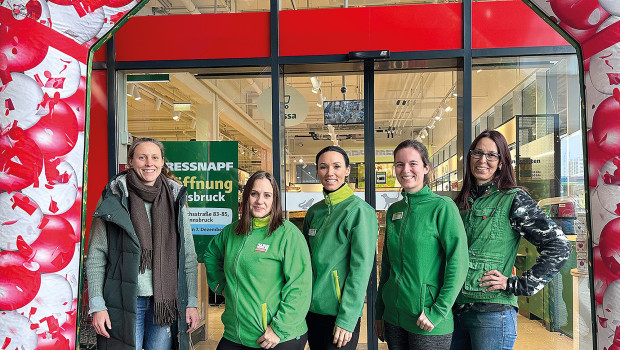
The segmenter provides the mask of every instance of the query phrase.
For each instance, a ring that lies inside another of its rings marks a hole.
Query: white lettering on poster
[[[167,164],[171,171],[220,171],[224,170],[228,171],[233,169],[233,162],[168,162]]]

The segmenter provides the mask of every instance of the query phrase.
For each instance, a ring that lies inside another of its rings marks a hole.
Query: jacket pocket
[[[501,271],[502,269],[503,263],[497,259],[481,257],[472,258],[470,255],[469,266],[462,294],[474,297],[478,299],[489,299],[495,297],[501,290],[495,290],[488,292],[485,290],[490,286],[481,287],[478,285],[484,282],[478,280],[487,272],[493,270]]]
[[[497,225],[495,216],[497,212],[497,208],[479,208],[472,211],[477,223],[477,226],[474,232],[479,232],[483,233],[488,232],[489,236],[488,239],[496,239],[498,230],[496,228]]]
[[[333,278],[334,282],[335,294],[337,298],[339,305],[341,301],[341,292],[339,280],[338,272],[337,270],[333,270]]]

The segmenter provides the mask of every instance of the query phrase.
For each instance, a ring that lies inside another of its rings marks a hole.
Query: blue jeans
[[[512,308],[501,312],[466,312],[454,317],[455,326],[452,338],[451,350],[473,349],[478,350],[487,350],[512,349],[516,340],[517,334],[517,328],[516,311]]]
[[[171,326],[161,326],[153,323],[154,307],[154,302],[152,297],[137,297],[137,304],[136,327],[136,349],[141,350],[144,348],[146,350],[170,350],[172,346],[172,341]]]

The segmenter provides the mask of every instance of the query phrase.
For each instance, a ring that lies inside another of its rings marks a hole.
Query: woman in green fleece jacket
[[[307,339],[306,313],[309,307],[311,295],[311,276],[310,259],[302,233],[291,223],[283,219],[279,187],[270,173],[259,171],[252,175],[245,186],[242,197],[242,214],[240,220],[225,227],[210,243],[204,257],[209,287],[216,293],[226,296],[226,306],[222,318],[224,333],[217,350],[260,348],[284,350],[304,350]]]
[[[375,331],[380,339],[385,339],[390,350],[409,349],[449,349],[453,330],[453,317],[451,309],[464,282],[468,266],[467,238],[456,206],[451,199],[433,193],[428,186],[429,158],[427,148],[420,142],[406,139],[394,149],[394,164],[396,176],[403,189],[403,199],[389,207],[386,216],[386,234],[383,250],[380,281],[377,293]]]
[[[374,260],[378,227],[375,210],[364,201],[355,195],[352,189],[344,181],[350,172],[349,159],[344,150],[336,146],[327,146],[316,155],[317,175],[323,186],[325,200],[317,203],[308,210],[304,222],[303,231],[308,241],[312,262],[312,301],[307,318],[308,326],[308,341],[311,349],[316,350],[337,349],[355,349],[359,338],[360,322],[367,287]]]

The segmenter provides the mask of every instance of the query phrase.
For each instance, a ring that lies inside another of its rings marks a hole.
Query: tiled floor
[[[529,350],[533,349],[540,350],[567,350],[572,349],[573,345],[572,339],[559,333],[548,332],[540,322],[527,319],[519,315],[518,318],[518,335],[514,350]],[[217,307],[209,307],[208,314],[209,323],[207,328],[208,332],[208,340],[202,342],[196,345],[194,350],[212,350],[216,349],[217,344],[223,333],[223,325],[221,324],[220,317],[224,309],[224,305]],[[362,350],[366,349],[367,336],[365,331],[360,333],[360,342],[357,349]],[[379,343],[379,350],[388,349],[385,343]],[[362,324],[366,324],[365,316],[362,320]]]

